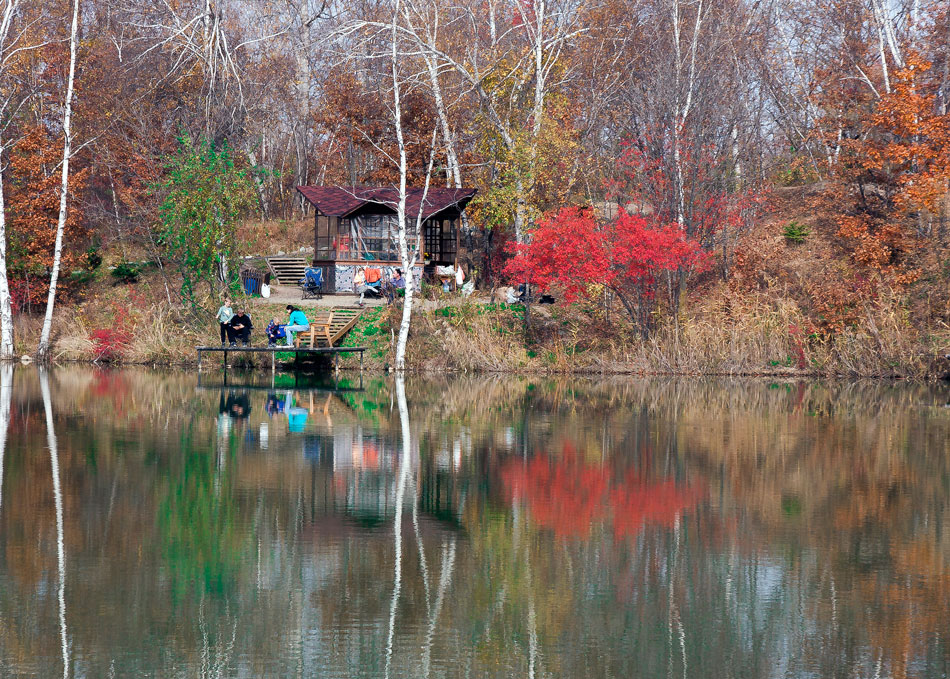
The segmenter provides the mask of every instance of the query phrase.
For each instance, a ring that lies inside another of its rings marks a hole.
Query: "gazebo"
[[[399,258],[397,212],[399,193],[397,189],[378,187],[298,186],[297,190],[315,207],[313,266],[323,268],[325,292],[352,292],[354,274],[358,266],[371,266],[388,269],[402,266]],[[459,221],[462,211],[475,194],[476,189],[430,187],[427,192],[420,188],[407,189],[406,213],[411,247],[418,238],[422,239],[421,260],[412,273],[413,279],[418,281],[425,266],[456,265],[459,248]],[[422,221],[421,233],[414,233],[420,214]]]

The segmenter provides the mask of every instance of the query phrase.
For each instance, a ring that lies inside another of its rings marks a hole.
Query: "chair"
[[[298,282],[302,292],[302,299],[322,298],[323,276],[323,268],[306,267],[304,277]]]
[[[331,331],[333,320],[334,312],[330,310],[326,312],[318,312],[311,321],[309,330],[300,332],[295,335],[294,342],[295,347],[300,348],[305,342],[309,343],[309,348],[314,348],[316,340],[321,339],[325,340],[329,348],[333,346]]]

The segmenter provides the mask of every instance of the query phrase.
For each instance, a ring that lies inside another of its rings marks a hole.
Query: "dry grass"
[[[829,338],[810,331],[807,316],[791,299],[774,300],[753,294],[736,303],[725,292],[687,310],[677,323],[668,322],[644,341],[620,322],[606,330],[596,318],[575,309],[557,309],[549,313],[533,313],[533,343],[525,344],[521,319],[508,310],[467,303],[439,312],[420,313],[414,321],[409,358],[411,366],[424,371],[586,373],[593,372],[655,374],[709,375],[811,375],[865,377],[927,377],[942,373],[941,356],[950,349],[950,329],[925,334],[914,327],[897,297],[867,308],[861,322]]]
[[[240,246],[241,253],[247,255],[273,255],[279,252],[292,253],[299,251],[301,247],[313,247],[314,241],[314,227],[312,219],[297,219],[295,220],[282,220],[248,221],[239,226],[236,239]]]
[[[684,314],[679,323],[666,324],[646,340],[641,340],[621,324],[615,323],[608,332],[588,315],[574,310],[533,313],[534,342],[524,342],[523,321],[515,310],[466,302],[456,307],[420,312],[414,318],[408,357],[411,368],[425,372],[619,373],[709,375],[812,375],[863,377],[925,377],[937,375],[942,355],[950,349],[950,328],[926,334],[913,327],[897,301],[867,309],[861,323],[829,338],[804,334],[806,319],[801,309],[787,299],[775,304],[761,297],[749,297],[739,304],[711,301]],[[157,365],[190,364],[195,362],[194,346],[217,342],[217,325],[212,321],[155,302],[135,315],[130,342],[120,347],[121,362]],[[93,329],[106,327],[106,320],[65,307],[54,320],[53,340],[55,360],[91,361],[100,358],[100,345],[92,337]],[[17,316],[15,331],[18,354],[33,354],[43,318]],[[254,308],[259,337],[267,318],[281,312],[281,308]],[[393,363],[391,343],[380,342],[386,356],[367,362],[367,368]]]

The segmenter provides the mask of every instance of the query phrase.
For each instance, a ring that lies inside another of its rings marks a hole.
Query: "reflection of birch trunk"
[[[527,617],[529,640],[529,660],[528,675],[529,679],[534,679],[540,659],[539,646],[537,631],[537,621],[534,592],[533,587],[533,580],[529,557],[530,541],[525,541],[525,564],[526,580],[528,596],[528,613]]]
[[[396,491],[394,527],[394,547],[395,551],[394,566],[394,585],[390,608],[390,613],[386,651],[385,675],[387,679],[391,676],[391,668],[393,651],[395,618],[401,586],[402,537],[401,532],[402,510],[411,462],[411,440],[408,411],[406,400],[404,379],[401,374],[396,375],[396,392],[402,432],[402,454],[399,464],[399,474]]]
[[[670,562],[668,578],[668,624],[669,646],[669,665],[668,674],[672,674],[674,626],[680,648],[684,679],[687,675],[687,663],[685,643],[685,632],[674,596],[674,580],[678,559],[680,540],[680,518],[677,514],[674,524],[674,549]]]
[[[68,679],[69,671],[65,599],[65,558],[62,490],[61,491],[57,442],[54,427],[50,393],[48,372],[41,368],[39,372],[42,396],[44,404],[46,421],[48,445],[50,452],[52,480],[55,506],[57,534],[58,594],[61,645],[63,664],[63,679]]]
[[[434,641],[435,630],[446,592],[452,579],[456,549],[456,542],[454,538],[448,546],[443,544],[440,579],[435,602],[429,613],[428,627],[425,644],[423,649],[422,676],[428,679],[430,672],[432,646]]]
[[[0,508],[2,508],[2,493],[4,470],[4,461],[10,415],[12,395],[12,387],[14,367],[13,364],[5,363],[0,366]]]
[[[414,496],[412,515],[412,519],[415,538],[419,555],[419,559],[422,572],[423,585],[427,611],[431,611],[431,602],[430,585],[428,568],[418,522],[419,490],[420,485],[417,481],[413,481],[415,498]]]

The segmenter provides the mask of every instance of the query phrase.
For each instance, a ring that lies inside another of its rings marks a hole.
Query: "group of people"
[[[220,325],[220,335],[221,345],[235,347],[239,340],[243,346],[248,346],[253,325],[245,308],[239,307],[236,314],[232,309],[231,300],[226,299],[218,311],[216,317]]]
[[[395,298],[404,294],[406,285],[402,270],[397,268],[386,280],[379,268],[360,267],[354,277],[354,288],[359,294],[359,305],[364,306],[364,297],[368,294],[376,296],[386,296],[391,305]],[[250,345],[250,338],[253,325],[245,307],[239,306],[235,314],[230,299],[226,299],[218,311],[216,317],[219,322],[221,346],[237,347],[239,341],[245,347]],[[273,318],[267,326],[265,332],[270,348],[282,345],[293,346],[294,333],[310,331],[310,323],[304,312],[293,305],[288,304],[286,308],[289,314],[287,322],[282,324],[278,318]]]
[[[378,297],[385,295],[389,304],[393,303],[396,296],[404,295],[406,283],[401,269],[397,268],[388,279],[384,279],[383,275],[379,268],[371,267],[359,267],[354,275],[354,290],[360,295],[358,305],[362,307],[365,303],[364,299],[367,294]]]
[[[226,299],[218,311],[216,317],[220,325],[220,337],[222,346],[237,347],[238,342],[245,347],[250,345],[250,337],[253,324],[245,308],[241,307],[234,313],[231,300]],[[294,338],[294,333],[310,331],[310,322],[303,311],[293,305],[288,304],[286,308],[289,314],[288,321],[282,325],[276,316],[270,322],[266,328],[265,332],[268,342],[268,347],[272,348],[280,345],[293,346]]]

